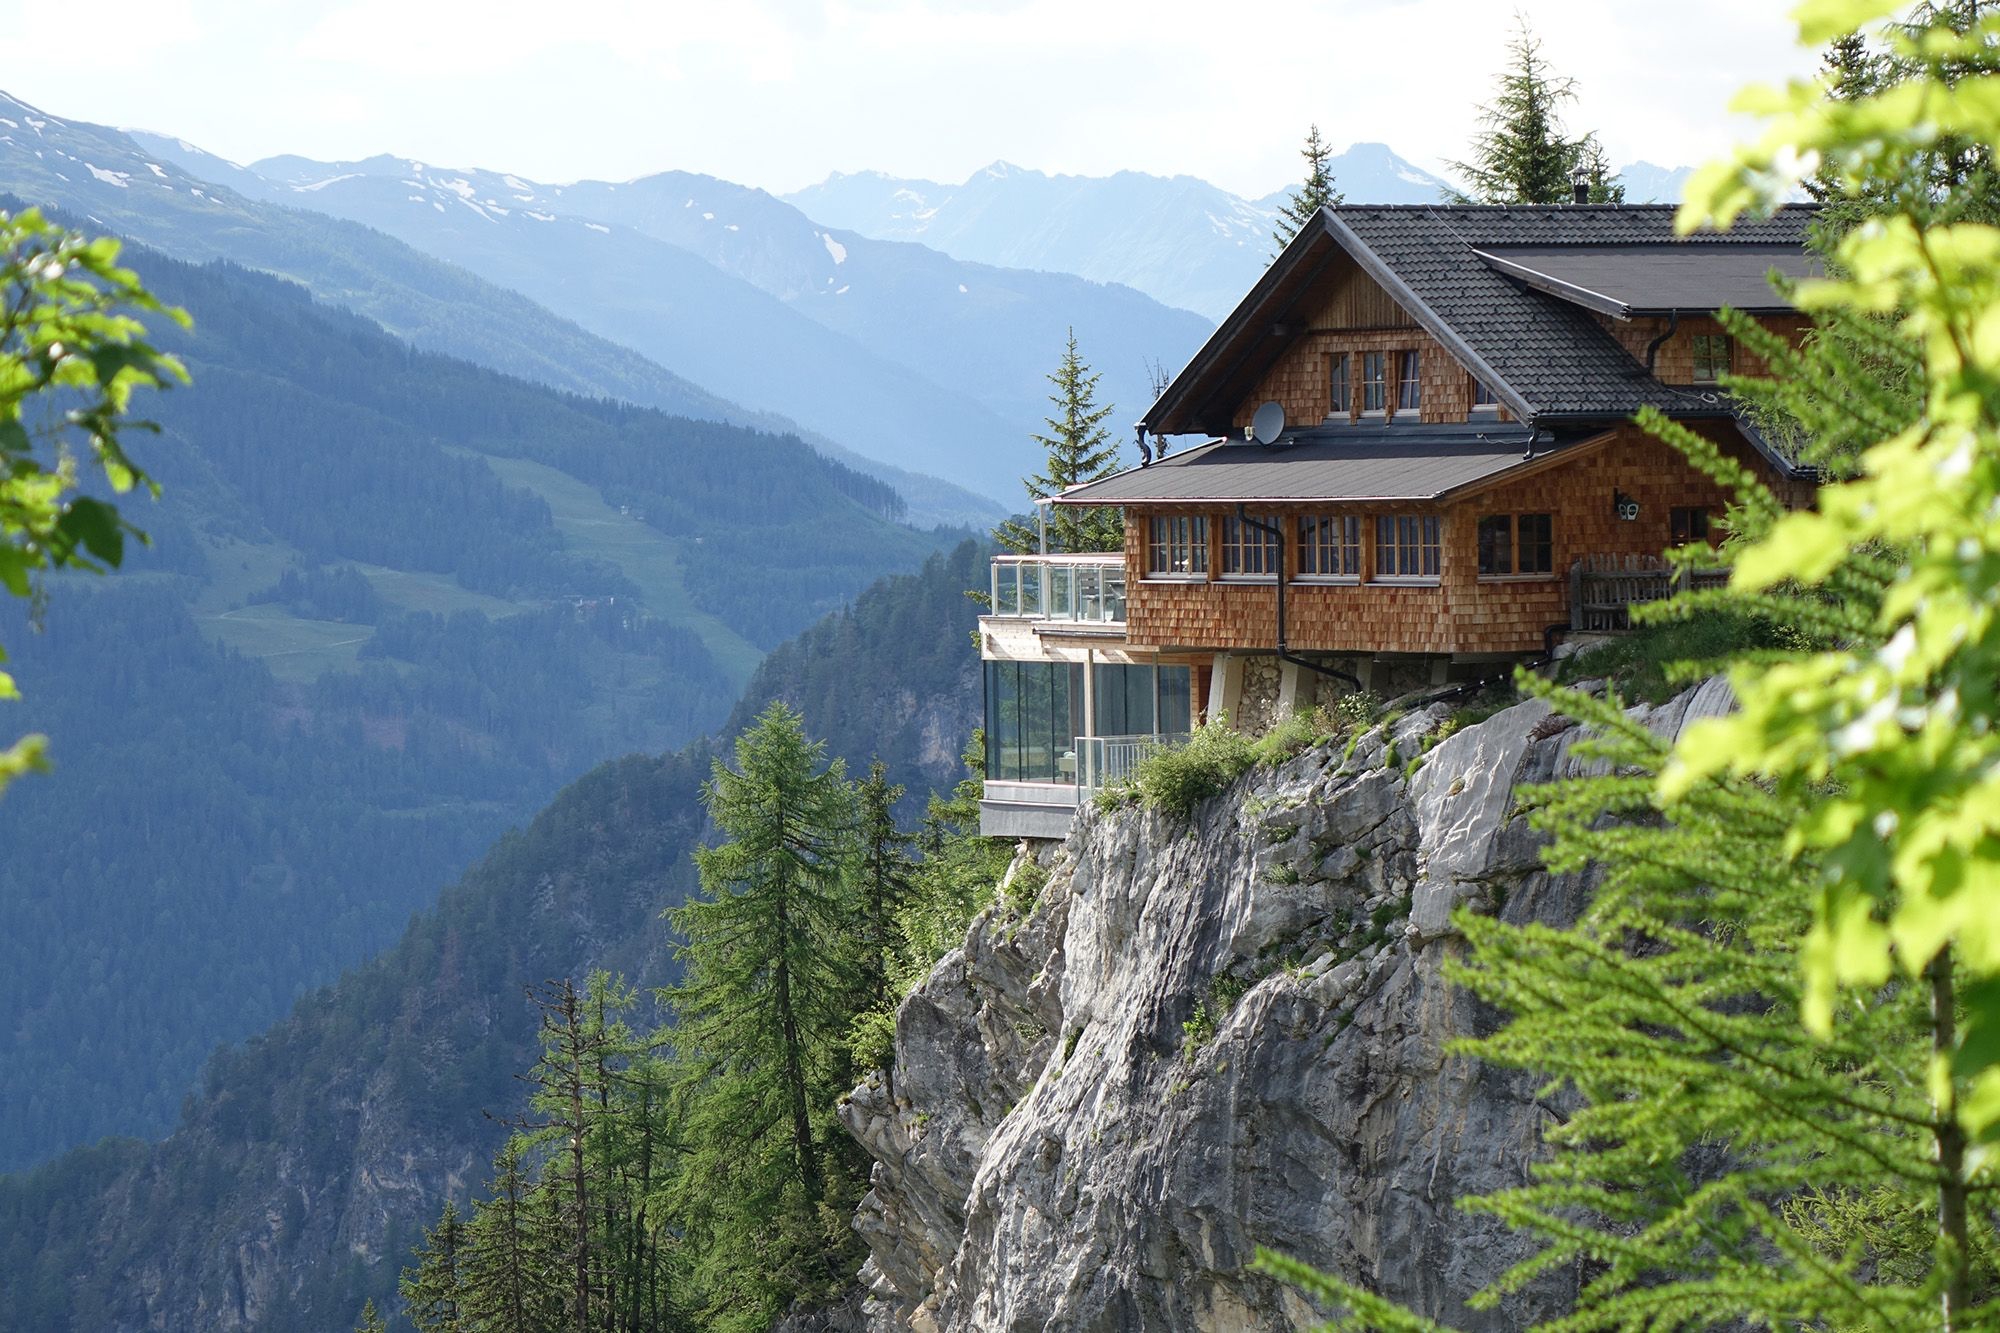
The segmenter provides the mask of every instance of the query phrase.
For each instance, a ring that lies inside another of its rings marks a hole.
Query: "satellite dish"
[[[1285,414],[1281,404],[1275,401],[1267,401],[1258,408],[1253,418],[1250,437],[1259,444],[1270,445],[1278,439],[1285,427]]]

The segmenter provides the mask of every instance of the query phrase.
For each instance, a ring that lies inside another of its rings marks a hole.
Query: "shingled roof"
[[[1528,250],[1557,267],[1551,256],[1566,248],[1621,247],[1670,248],[1673,254],[1710,249],[1735,273],[1754,247],[1767,255],[1775,245],[1802,251],[1813,210],[1803,205],[1784,208],[1768,219],[1745,219],[1729,232],[1674,236],[1674,207],[1652,205],[1477,206],[1330,206],[1310,221],[1144,418],[1150,429],[1218,434],[1217,415],[1246,363],[1278,354],[1277,340],[1256,337],[1260,323],[1280,324],[1320,271],[1342,252],[1389,292],[1420,325],[1491,387],[1514,414],[1540,426],[1568,421],[1621,419],[1649,404],[1678,417],[1731,416],[1729,405],[1715,395],[1661,384],[1583,306],[1502,270],[1488,256]]]

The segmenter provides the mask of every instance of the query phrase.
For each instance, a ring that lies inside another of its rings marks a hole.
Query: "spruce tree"
[[[1621,202],[1623,194],[1593,133],[1566,138],[1560,112],[1563,104],[1576,100],[1576,81],[1555,74],[1541,55],[1541,43],[1522,16],[1517,33],[1508,45],[1509,64],[1498,76],[1494,100],[1478,109],[1481,128],[1472,138],[1470,159],[1450,163],[1470,185],[1467,201],[1489,204],[1565,204],[1573,201],[1573,182],[1581,171],[1588,182],[1591,202]]]
[[[1276,246],[1272,258],[1282,251],[1322,207],[1340,204],[1345,197],[1337,190],[1327,164],[1331,155],[1329,146],[1322,140],[1315,122],[1311,127],[1300,154],[1306,159],[1307,170],[1303,181],[1280,207],[1273,238]]]
[[[890,970],[903,942],[898,917],[911,893],[915,866],[909,851],[914,839],[897,825],[894,807],[904,794],[905,787],[888,782],[886,765],[878,759],[871,763],[867,777],[855,785],[858,842],[852,889],[862,951],[858,969],[862,1000],[870,1009],[882,1009],[896,997]]]
[[[1119,448],[1103,425],[1113,408],[1096,404],[1095,391],[1101,376],[1091,370],[1081,357],[1073,327],[1057,370],[1048,377],[1056,390],[1049,397],[1057,412],[1044,420],[1049,432],[1031,437],[1045,450],[1045,471],[1022,481],[1030,500],[1041,501],[1075,486],[1107,476],[1119,468]],[[1123,513],[1117,508],[1083,509],[1051,506],[1047,526],[1050,552],[1108,552],[1123,549]],[[1020,553],[1034,553],[1041,549],[1038,522],[1010,519],[994,530],[993,537],[1002,547]]]
[[[683,982],[665,993],[676,1019],[669,1036],[677,1064],[678,1133],[686,1148],[672,1194],[674,1218],[692,1255],[699,1314],[720,1329],[761,1330],[794,1303],[827,1300],[851,1273],[856,1243],[845,1219],[860,1194],[860,1156],[832,1118],[836,1099],[852,1085],[846,1037],[859,1006],[860,983],[852,959],[848,885],[854,842],[854,804],[841,765],[806,737],[801,716],[777,701],[736,741],[733,768],[718,760],[704,797],[723,842],[696,852],[702,895],[668,914],[682,938]]]
[[[365,1302],[355,1333],[386,1333],[386,1325],[377,1310],[372,1299]]]
[[[462,1319],[462,1266],[466,1244],[466,1225],[453,1202],[447,1200],[437,1225],[425,1229],[423,1241],[416,1253],[417,1267],[403,1270],[400,1289],[406,1312],[419,1333],[467,1333]]]
[[[560,1333],[567,1285],[562,1250],[551,1211],[541,1198],[527,1161],[528,1145],[524,1137],[515,1134],[498,1154],[488,1197],[479,1202],[466,1229],[467,1248],[461,1263],[462,1320],[481,1333]]]

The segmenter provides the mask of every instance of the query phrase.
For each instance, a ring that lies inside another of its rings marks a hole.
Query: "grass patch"
[[[1140,761],[1133,770],[1133,784],[1146,808],[1186,817],[1204,800],[1216,795],[1255,763],[1253,742],[1230,727],[1224,717],[1195,729],[1186,744],[1156,751]]]

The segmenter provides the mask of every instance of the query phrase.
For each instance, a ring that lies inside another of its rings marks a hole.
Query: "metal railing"
[[[1637,603],[1662,600],[1687,589],[1702,590],[1726,585],[1731,571],[1726,567],[1699,567],[1678,571],[1656,556],[1598,556],[1579,561],[1571,569],[1571,626],[1573,630],[1604,632],[1630,629],[1629,607]]]
[[[991,568],[991,612],[993,616],[1111,625],[1124,623],[1127,588],[1123,553],[1068,555],[1005,555],[993,557]]]
[[[1075,738],[1076,783],[1080,791],[1094,791],[1129,780],[1138,763],[1157,750],[1186,742],[1189,737],[1184,733],[1171,733]]]

